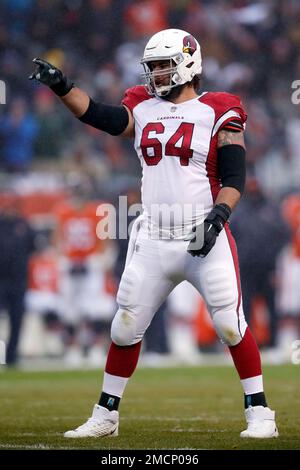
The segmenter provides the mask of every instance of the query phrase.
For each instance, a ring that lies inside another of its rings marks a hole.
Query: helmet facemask
[[[154,95],[161,97],[167,96],[173,88],[181,84],[182,80],[178,71],[178,66],[184,59],[181,54],[177,54],[173,57],[160,58],[143,59],[141,62],[145,71],[142,75],[142,79],[146,80],[146,85],[148,89],[149,94]],[[156,62],[161,61],[165,62],[169,60],[169,67],[158,70],[152,71],[152,62]],[[159,82],[163,81],[164,84],[156,83],[156,78],[159,78]],[[168,78],[170,80],[164,80],[164,78]]]

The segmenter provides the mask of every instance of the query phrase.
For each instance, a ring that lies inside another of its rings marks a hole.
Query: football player
[[[81,364],[83,359],[83,350],[86,346],[82,338],[83,324],[93,339],[93,344],[89,349],[87,359],[92,361],[94,355],[100,362],[102,345],[105,335],[105,331],[109,331],[110,322],[115,310],[115,304],[114,297],[105,290],[107,274],[104,264],[104,257],[108,256],[108,245],[107,240],[100,240],[97,236],[96,229],[100,219],[97,215],[97,209],[101,201],[88,200],[85,195],[86,189],[84,183],[78,181],[70,190],[70,197],[53,208],[53,214],[55,218],[56,228],[54,234],[55,247],[59,255],[60,278],[59,289],[61,300],[61,311],[65,329],[65,335],[67,347],[64,359],[69,366],[75,367]]]
[[[260,356],[257,345],[244,318],[236,247],[228,226],[228,220],[243,191],[245,176],[245,157],[244,130],[246,115],[239,98],[225,92],[197,92],[202,68],[201,50],[198,41],[187,32],[175,28],[158,32],[147,42],[142,60],[146,85],[128,89],[120,106],[114,106],[97,103],[75,85],[59,70],[42,59],[33,59],[37,67],[31,77],[49,86],[79,120],[111,134],[134,138],[134,146],[142,167],[142,192],[143,214],[137,218],[131,233],[126,264],[117,295],[118,309],[113,321],[111,331],[112,343],[108,354],[100,400],[94,407],[91,418],[77,429],[66,432],[64,437],[75,438],[96,436],[118,435],[119,418],[118,407],[128,380],[136,368],[143,336],[158,308],[177,284],[185,280],[194,285],[204,298],[218,336],[228,346],[243,387],[247,428],[240,437],[253,438],[270,438],[278,436],[274,412],[267,405],[264,393]]]

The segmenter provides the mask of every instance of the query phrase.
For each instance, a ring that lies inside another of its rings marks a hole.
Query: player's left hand
[[[29,77],[30,81],[34,79],[47,86],[55,93],[59,96],[64,96],[74,87],[74,83],[73,83],[66,77],[62,71],[50,63],[43,59],[39,58],[35,58],[33,61],[37,69]]]
[[[203,224],[193,227],[192,233],[189,238],[190,242],[187,250],[192,256],[205,257],[211,250],[215,244],[217,237],[223,228],[229,217],[231,213],[231,208],[227,205],[222,203],[216,205],[212,210],[204,221]]]

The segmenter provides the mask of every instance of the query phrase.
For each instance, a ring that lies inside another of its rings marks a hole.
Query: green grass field
[[[277,412],[277,419],[280,435],[279,439],[263,440],[244,440],[239,437],[239,432],[245,428],[242,394],[239,381],[233,368],[229,367],[196,367],[161,369],[139,369],[129,383],[120,409],[121,415],[119,437],[114,438],[68,440],[61,437],[64,431],[82,424],[90,414],[93,405],[97,400],[102,378],[100,372],[89,371],[69,372],[33,372],[7,371],[0,373],[0,449],[300,449],[300,366],[285,365],[264,368],[266,393],[270,404]]]

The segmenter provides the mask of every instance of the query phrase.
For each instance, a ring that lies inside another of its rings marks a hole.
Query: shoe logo
[[[115,400],[114,398],[110,397],[107,402],[107,404],[109,407],[113,407]]]

